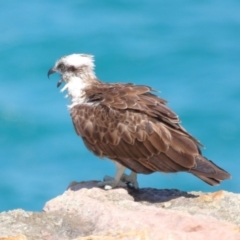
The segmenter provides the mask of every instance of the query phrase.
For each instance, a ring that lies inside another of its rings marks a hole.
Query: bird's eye
[[[58,68],[62,71],[66,70],[65,69],[65,67],[63,63],[60,63],[58,66]]]

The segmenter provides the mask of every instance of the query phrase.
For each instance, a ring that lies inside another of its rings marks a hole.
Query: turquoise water
[[[161,97],[168,99],[171,107],[180,117],[185,128],[202,142],[206,147],[204,154],[232,174],[232,180],[222,183],[220,187],[211,187],[186,173],[176,174],[155,174],[147,176],[139,176],[140,187],[175,188],[183,190],[215,191],[222,189],[236,192],[240,191],[239,159],[240,151],[240,78],[240,1],[202,1],[198,3],[193,1],[146,1],[140,0],[124,1],[88,1],[84,0],[60,1],[24,1],[10,0],[0,2],[0,12],[1,20],[0,55],[1,59],[0,76],[0,211],[21,208],[28,210],[41,210],[46,201],[63,192],[70,181],[99,180],[105,175],[113,175],[115,168],[111,162],[100,160],[87,151],[74,132],[67,108],[68,102],[56,87],[58,76],[47,79],[47,71],[59,57],[72,53],[90,53],[96,56],[96,71],[99,79],[109,82],[133,82],[137,84],[147,84],[161,91]]]

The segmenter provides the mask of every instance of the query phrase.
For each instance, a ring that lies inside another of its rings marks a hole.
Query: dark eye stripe
[[[77,69],[73,66],[69,66],[68,69],[68,71],[75,71]]]

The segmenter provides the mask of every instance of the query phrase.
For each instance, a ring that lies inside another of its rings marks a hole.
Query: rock
[[[45,204],[44,211],[40,213],[26,212],[22,210],[17,210],[6,212],[0,214],[0,237],[13,236],[21,234],[25,235],[28,240],[34,239],[59,240],[77,240],[84,239],[86,240],[107,239],[105,240],[126,239],[134,240],[147,239],[153,240],[158,239],[175,239],[179,240],[184,239],[215,239],[219,240],[224,239],[240,239],[240,215],[237,210],[240,204],[240,195],[222,191],[212,193],[190,192],[182,192],[178,190],[161,190],[149,188],[137,190],[120,188],[106,191],[97,187],[97,181],[89,181],[91,182],[72,183],[67,190],[61,195],[51,200]]]
[[[0,240],[27,240],[26,236],[21,234],[19,235],[5,238],[0,238]]]

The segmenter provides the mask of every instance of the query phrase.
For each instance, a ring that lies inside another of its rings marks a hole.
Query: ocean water
[[[224,182],[218,187],[212,187],[187,173],[139,175],[139,183],[141,187],[172,188],[189,191],[216,191],[222,189],[239,193],[240,189],[240,127],[240,1],[161,1],[154,0],[90,1],[85,0],[59,1],[54,0],[30,1],[9,0],[0,2],[1,23],[0,52],[1,63],[0,68],[0,211],[18,208],[35,211],[41,210],[45,202],[63,192],[71,181],[100,180],[106,175],[114,175],[115,166],[109,160],[100,160],[87,151],[82,142],[75,134],[67,108],[68,101],[56,86],[58,75],[47,79],[47,70],[63,55],[74,53],[87,53],[95,55],[97,76],[102,80],[108,82],[132,82],[136,84],[147,84],[160,91],[160,96],[168,100],[171,108],[178,113],[184,127],[205,145],[204,154],[232,174],[232,179]]]

